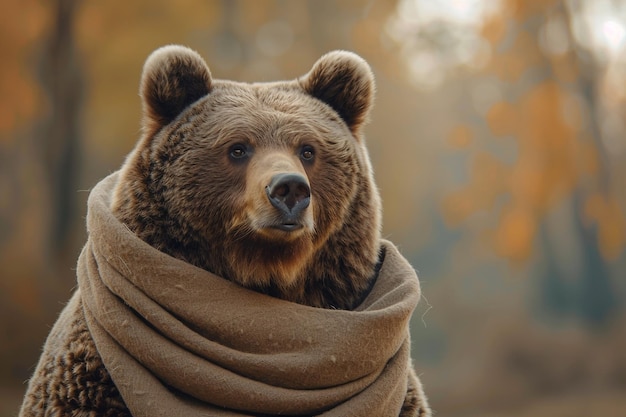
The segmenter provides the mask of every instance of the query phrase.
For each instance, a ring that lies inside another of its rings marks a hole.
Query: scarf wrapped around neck
[[[76,297],[81,297],[89,330],[105,365],[131,413],[136,417],[274,415],[371,416],[397,416],[404,400],[411,363],[408,322],[420,296],[418,279],[413,269],[390,242],[383,241],[384,259],[375,284],[363,302],[353,311],[314,308],[274,298],[250,290],[156,250],[135,235],[111,213],[110,206],[111,194],[117,180],[116,173],[97,184],[89,196],[87,222],[89,238],[79,258],[77,272],[79,287]]]

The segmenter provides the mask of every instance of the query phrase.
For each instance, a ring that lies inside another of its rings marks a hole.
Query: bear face
[[[334,51],[319,59],[308,74],[296,80],[270,83],[243,83],[213,79],[207,65],[197,53],[181,46],[168,46],[154,52],[145,63],[140,90],[144,112],[142,137],[123,165],[112,203],[113,213],[143,240],[160,250],[246,287],[294,302],[325,308],[353,308],[364,296],[375,276],[380,244],[380,203],[362,133],[373,100],[374,82],[370,68],[360,57],[348,52]]]

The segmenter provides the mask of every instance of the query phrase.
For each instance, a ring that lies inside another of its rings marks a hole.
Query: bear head
[[[373,102],[374,80],[371,70],[364,60],[351,52],[335,51],[322,56],[307,74],[295,80],[267,83],[245,83],[213,79],[206,62],[195,52],[182,46],[167,46],[153,52],[145,63],[140,88],[143,107],[142,137],[123,165],[112,203],[113,213],[143,240],[160,250],[246,287],[291,301],[319,307],[350,309],[359,303],[372,283],[380,256],[380,202],[362,132]]]

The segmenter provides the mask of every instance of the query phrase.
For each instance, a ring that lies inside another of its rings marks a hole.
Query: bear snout
[[[279,211],[283,221],[280,225],[277,225],[278,228],[289,231],[302,227],[299,220],[300,214],[309,206],[311,194],[309,185],[307,180],[303,175],[296,173],[281,173],[273,176],[265,189],[267,197],[272,205]]]

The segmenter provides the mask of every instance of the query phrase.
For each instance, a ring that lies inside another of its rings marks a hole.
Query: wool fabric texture
[[[314,308],[260,294],[156,250],[133,234],[110,210],[110,199],[118,177],[117,172],[99,182],[89,195],[87,221],[89,236],[78,261],[77,273],[79,288],[59,319],[75,312],[80,297],[89,330],[104,364],[133,417],[181,416],[302,415],[343,416],[398,416],[407,391],[407,380],[411,375],[409,320],[420,296],[419,282],[413,269],[390,242],[382,241],[384,258],[374,285],[362,303],[353,311]]]

